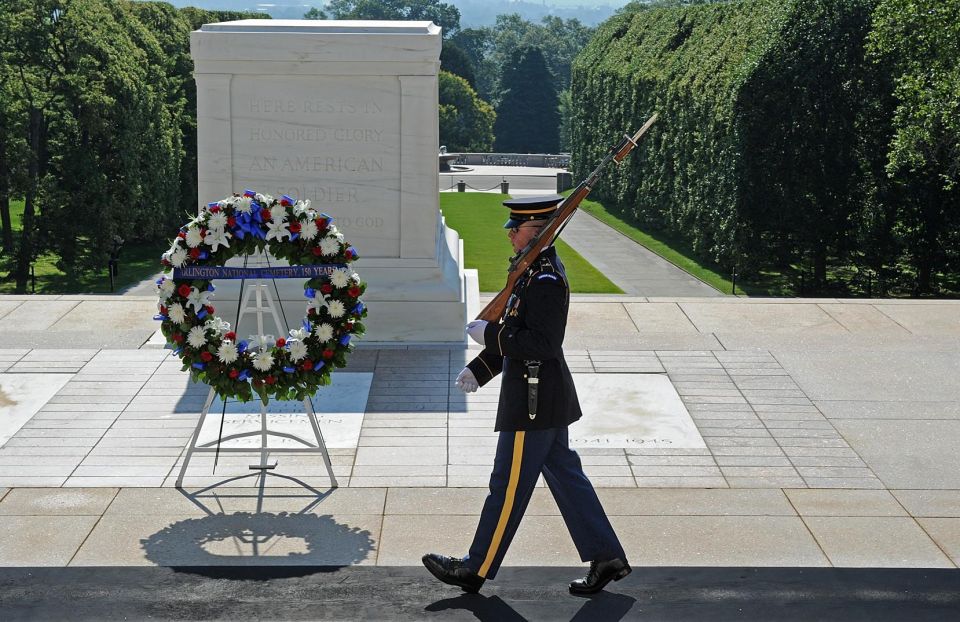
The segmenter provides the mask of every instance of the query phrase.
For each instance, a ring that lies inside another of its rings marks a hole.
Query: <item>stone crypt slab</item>
[[[310,200],[315,208],[334,216],[346,239],[358,249],[357,271],[369,286],[365,296],[369,310],[367,340],[391,342],[463,342],[467,299],[477,287],[475,273],[463,270],[460,235],[445,225],[438,208],[438,102],[437,79],[441,42],[440,27],[428,22],[275,20],[246,20],[204,25],[190,36],[197,85],[199,201],[203,204],[248,188],[269,194]],[[296,326],[306,310],[300,281],[285,281],[279,289],[287,318]],[[235,308],[239,283],[218,282],[218,313]]]
[[[330,449],[355,449],[358,445],[366,405],[373,377],[373,373],[359,372],[338,372],[331,375],[332,384],[320,389],[313,399],[313,404],[326,446]],[[313,432],[304,411],[303,403],[271,401],[267,409],[268,429],[275,431],[293,434],[313,443]],[[228,401],[223,430],[223,437],[242,432],[259,430],[261,426],[260,401],[242,402]],[[200,444],[215,441],[218,437],[223,402],[218,396],[213,403],[198,440]],[[248,437],[225,442],[223,447],[248,447],[259,449],[261,441],[260,437]],[[271,437],[268,447],[302,447],[300,443],[281,437]]]
[[[72,378],[74,374],[60,374],[0,373],[0,448],[55,395]]]
[[[583,414],[581,420],[570,426],[570,444],[576,447],[683,449],[706,448],[705,443],[676,390],[667,376],[659,374],[573,374]]]

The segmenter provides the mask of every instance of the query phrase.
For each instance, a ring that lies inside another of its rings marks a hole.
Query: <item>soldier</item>
[[[567,426],[582,417],[573,380],[563,356],[562,348],[569,303],[569,288],[561,261],[552,246],[543,250],[513,289],[500,322],[472,321],[467,327],[468,336],[485,348],[460,373],[455,384],[466,393],[474,392],[498,374],[503,373],[495,430],[500,433],[487,496],[469,554],[461,559],[430,553],[421,559],[429,571],[440,580],[471,593],[477,593],[486,580],[494,578],[515,533],[541,472],[552,493],[583,562],[591,562],[587,575],[568,584],[571,594],[590,594],[600,591],[608,582],[626,577],[632,569],[575,451],[569,447]],[[515,252],[526,247],[556,210],[563,197],[554,195],[507,200],[503,203],[511,210],[506,226]]]

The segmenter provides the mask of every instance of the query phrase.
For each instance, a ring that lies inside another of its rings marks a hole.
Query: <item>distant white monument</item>
[[[205,203],[248,188],[264,193],[310,200],[314,207],[333,216],[346,239],[356,247],[362,258],[354,265],[369,286],[364,298],[369,309],[367,340],[395,342],[463,341],[467,297],[477,297],[476,272],[463,270],[461,243],[457,232],[445,226],[438,209],[438,74],[441,44],[440,27],[428,22],[269,20],[244,20],[204,25],[190,37],[197,86],[199,200]],[[280,288],[287,318],[296,326],[304,314],[305,304],[300,281],[290,282]],[[218,314],[227,311],[224,299],[237,301],[237,283],[217,283]]]

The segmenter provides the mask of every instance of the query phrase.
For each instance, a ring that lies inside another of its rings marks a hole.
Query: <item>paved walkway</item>
[[[699,448],[613,444],[582,449],[585,465],[636,567],[717,566],[955,568],[960,561],[960,471],[955,467],[960,421],[960,301],[601,297],[575,297],[565,346],[574,372],[590,378],[622,374],[667,378],[705,443]],[[0,543],[0,566],[276,564],[413,566],[426,549],[462,553],[476,524],[493,449],[494,388],[466,397],[449,387],[470,351],[464,348],[360,348],[347,370],[374,374],[356,446],[332,451],[341,487],[331,493],[319,458],[281,458],[281,472],[300,481],[271,477],[261,492],[246,479],[206,489],[226,477],[248,473],[245,460],[222,459],[215,478],[202,459],[188,477],[188,496],[170,487],[205,389],[191,385],[169,353],[150,342],[152,297],[12,297],[0,297],[0,340],[5,344],[45,331],[49,337],[32,345],[8,345],[0,351],[0,379],[49,377],[62,383],[0,450]],[[509,566],[572,566],[580,564],[551,497],[539,489],[505,563]],[[581,400],[589,404],[617,395],[584,394]],[[270,545],[250,545],[250,533],[262,533]]]
[[[561,237],[608,278],[621,288],[626,294],[638,296],[692,296],[703,297],[722,296],[722,293],[657,255],[589,214],[578,210],[562,232]]]

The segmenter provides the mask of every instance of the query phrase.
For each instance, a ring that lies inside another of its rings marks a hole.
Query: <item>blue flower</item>
[[[191,367],[202,370],[205,369],[206,365],[205,363],[193,363]]]
[[[318,371],[324,367],[325,363],[322,361],[318,361],[314,366],[314,371]]]
[[[308,298],[315,298],[316,296],[316,290],[312,288],[306,288],[305,291],[305,297]]]
[[[350,334],[345,334],[340,338],[339,343],[344,346],[345,346],[349,344],[351,336]]]
[[[296,370],[296,368],[288,366],[284,366],[286,367],[283,367],[283,371],[287,373],[294,373]]]

